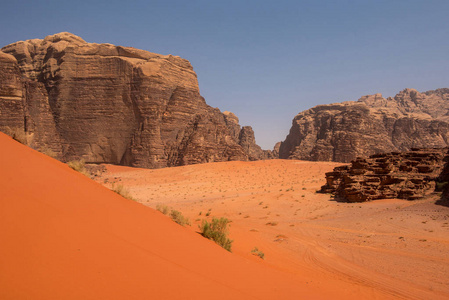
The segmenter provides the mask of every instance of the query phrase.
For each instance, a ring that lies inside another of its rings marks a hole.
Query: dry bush
[[[170,217],[173,221],[182,226],[190,225],[190,223],[189,219],[183,216],[182,213],[176,210],[171,210],[170,215]]]
[[[40,147],[38,151],[48,156],[56,159],[58,156],[58,154],[51,149],[46,146]]]
[[[114,185],[113,184],[111,190],[123,197],[130,200],[136,201],[137,200],[133,198],[130,193],[122,184],[116,186]]]
[[[227,226],[231,221],[226,218],[222,218],[218,219],[219,218],[213,218],[211,223],[209,223],[204,219],[200,227],[200,231],[203,236],[214,241],[216,243],[225,249],[231,252],[232,243],[233,241],[228,238],[228,234],[229,234]]]
[[[278,222],[269,222],[264,225],[274,226],[277,226],[278,224]]]
[[[74,170],[90,178],[90,175],[85,166],[85,162],[82,158],[81,160],[75,160],[67,162],[67,165]]]
[[[261,251],[256,247],[254,247],[251,251],[252,254],[257,256],[261,258],[262,259],[264,259],[264,253]]]
[[[158,204],[156,207],[157,210],[161,212],[165,215],[168,215],[170,211],[170,208],[166,205],[164,205]]]
[[[4,133],[10,136],[15,140],[23,144],[28,146],[32,142],[33,136],[35,134],[26,132],[22,129],[17,127],[14,128],[6,127],[4,131]]]
[[[165,215],[168,215],[173,221],[182,226],[191,225],[190,221],[188,218],[184,217],[182,213],[178,211],[173,209],[170,207],[166,205],[158,204],[156,207],[156,209]]]

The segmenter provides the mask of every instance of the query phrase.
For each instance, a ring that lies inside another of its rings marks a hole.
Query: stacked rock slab
[[[440,148],[438,149],[413,149],[412,151],[397,153],[397,152],[373,155],[368,158],[358,158],[349,165],[337,167],[332,172],[326,173],[326,184],[321,188],[321,192],[334,194],[338,200],[350,202],[361,202],[379,199],[385,199],[392,198],[412,200],[422,198],[435,190],[435,182],[439,177],[444,167],[446,156],[447,158],[448,148]]]
[[[377,153],[408,151],[412,148],[435,148],[448,146],[449,140],[449,89],[445,88],[421,93],[413,89],[406,89],[399,93],[393,98],[383,98],[381,94],[365,96],[356,101],[351,101],[326,105],[320,105],[300,113],[294,118],[289,134],[280,146],[279,157],[285,159],[297,159],[319,161],[349,162],[358,157],[365,157]]]
[[[57,153],[62,160],[83,159],[87,162],[120,164],[132,166],[152,168],[231,160],[248,160],[248,155],[235,139],[227,125],[224,116],[218,109],[208,106],[200,94],[196,74],[188,61],[177,56],[156,54],[132,48],[103,44],[88,43],[71,33],[60,33],[44,38],[17,42],[2,48],[0,55],[0,130],[18,129],[33,135],[32,148],[48,147]]]

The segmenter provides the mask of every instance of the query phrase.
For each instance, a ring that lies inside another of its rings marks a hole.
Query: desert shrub
[[[130,193],[122,184],[116,186],[114,185],[113,184],[111,190],[116,193],[125,198],[131,200],[135,201],[137,200],[133,198]]]
[[[81,159],[82,160],[75,160],[67,162],[67,165],[74,170],[79,172],[84,175],[88,177],[90,177],[90,175],[85,166],[85,161]]]
[[[182,226],[189,225],[190,225],[190,223],[189,219],[183,216],[182,213],[176,210],[171,210],[170,214],[170,218],[175,222]]]
[[[264,259],[264,253],[261,251],[256,247],[254,247],[251,251],[252,254],[258,256],[262,259]]]
[[[80,172],[85,170],[85,161],[83,160],[73,160],[68,162],[67,165],[74,170]]]
[[[156,206],[156,210],[157,210],[165,215],[168,215],[173,221],[182,226],[191,225],[190,220],[184,216],[183,215],[180,211],[175,210],[170,207],[166,205],[159,204]]]
[[[228,238],[228,225],[231,221],[226,218],[222,218],[218,219],[219,218],[213,218],[211,223],[205,220],[201,223],[200,228],[201,235],[207,238],[212,240],[219,245],[225,249],[231,252],[232,243],[233,241]]]
[[[51,149],[46,146],[40,147],[38,151],[48,156],[56,159],[58,155],[58,154]]]
[[[25,145],[29,145],[31,142],[34,134],[25,132],[23,129],[17,127],[15,128],[6,127],[4,131],[4,133],[10,136],[15,140]]]
[[[278,225],[278,222],[269,222],[264,225],[274,226]]]
[[[164,205],[158,204],[156,207],[157,210],[161,212],[165,215],[168,215],[170,211],[170,208],[166,205]]]

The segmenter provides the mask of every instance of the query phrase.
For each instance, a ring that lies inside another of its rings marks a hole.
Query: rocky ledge
[[[435,190],[435,182],[439,177],[443,170],[445,162],[448,156],[448,148],[437,148],[433,149],[413,149],[407,152],[394,152],[383,154],[377,154],[373,155],[368,158],[358,158],[349,165],[340,166],[335,168],[333,172],[326,173],[326,184],[321,188],[320,192],[327,193],[333,193],[339,201],[354,202],[363,202],[372,200],[394,198],[412,200],[419,199],[431,193]]]

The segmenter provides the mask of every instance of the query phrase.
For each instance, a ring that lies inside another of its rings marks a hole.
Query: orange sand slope
[[[0,132],[0,182],[1,186],[0,203],[0,299],[313,299],[330,298],[326,295],[308,289],[305,282],[294,281],[285,274],[228,252],[190,230],[176,224],[158,212],[132,201],[123,198],[69,168],[65,165],[16,142]]]

